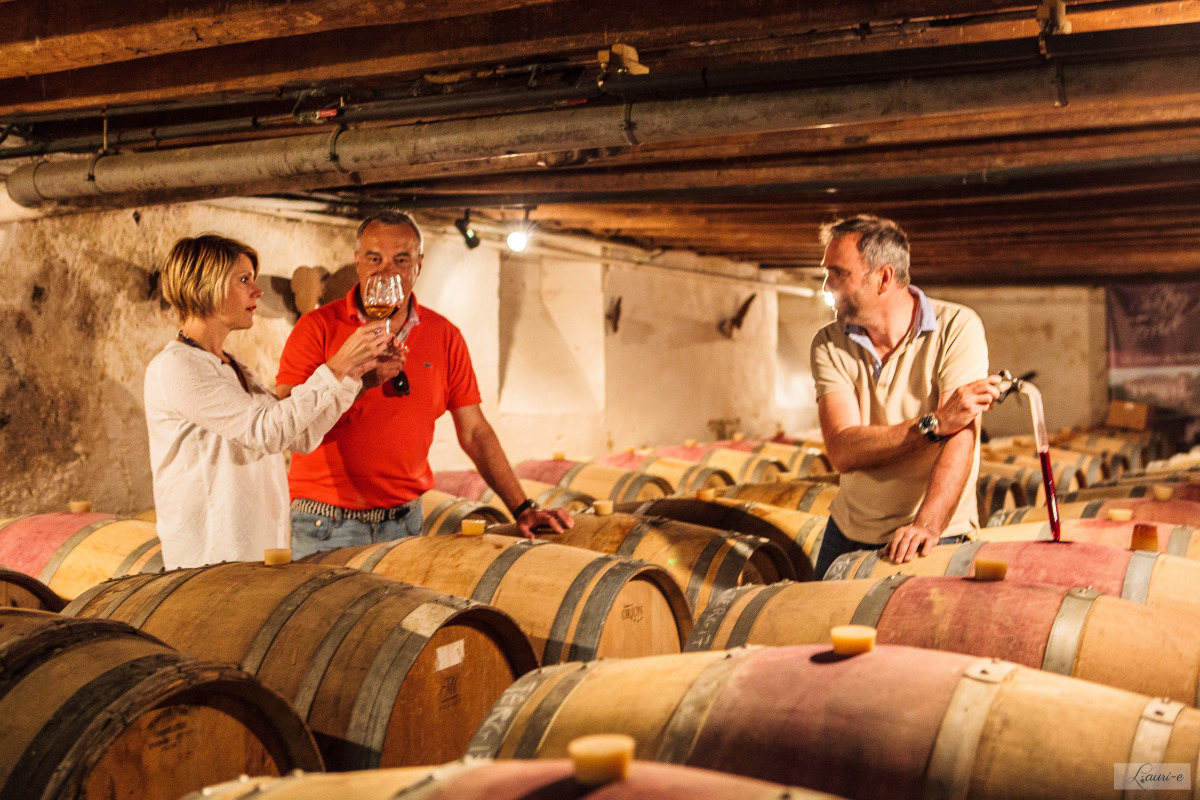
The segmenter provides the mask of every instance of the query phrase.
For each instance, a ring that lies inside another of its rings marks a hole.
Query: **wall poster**
[[[1159,408],[1176,410],[1188,416],[1200,415],[1200,282],[1183,282],[1108,286],[1106,292],[1110,399],[1146,403]]]

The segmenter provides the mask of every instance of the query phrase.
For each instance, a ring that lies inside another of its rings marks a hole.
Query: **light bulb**
[[[508,233],[507,240],[507,244],[510,249],[515,252],[522,252],[526,247],[528,243],[528,236],[524,230],[519,230]]]

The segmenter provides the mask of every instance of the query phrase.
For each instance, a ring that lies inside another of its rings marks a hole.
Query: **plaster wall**
[[[514,258],[489,243],[468,252],[454,231],[427,230],[425,263],[416,290],[421,300],[461,328],[471,351],[487,414],[513,462],[561,451],[585,458],[616,448],[712,437],[740,429],[750,433],[772,433],[780,420],[774,410],[776,305],[772,290],[695,275],[664,272],[605,260],[599,243],[574,240],[570,259],[551,250]],[[0,516],[62,509],[68,499],[91,499],[96,509],[129,514],[153,506],[142,398],[144,365],[174,336],[178,323],[157,292],[157,272],[171,244],[180,237],[211,230],[244,240],[260,251],[262,300],[253,330],[232,334],[225,347],[270,386],[294,318],[287,279],[300,266],[321,267],[335,274],[352,262],[354,224],[325,218],[282,216],[268,205],[228,201],[0,222],[0,473]],[[439,422],[431,459],[437,470],[467,467],[448,415]],[[751,267],[673,253],[668,266],[752,277]],[[756,291],[742,327],[727,340],[716,326]],[[608,329],[603,318],[617,296],[624,298],[619,332]]]
[[[305,223],[204,204],[188,204],[123,211],[54,217],[0,224],[0,449],[0,514],[63,509],[68,499],[92,499],[96,509],[131,513],[153,505],[141,387],[146,363],[174,336],[179,322],[158,298],[156,273],[171,244],[179,237],[213,230],[246,241],[261,253],[260,285],[266,292],[253,330],[231,335],[226,348],[244,361],[259,378],[271,384],[292,319],[277,288],[298,265],[324,265],[332,269],[352,251],[352,226]]]
[[[819,295],[809,298],[780,294],[778,301],[778,344],[776,354],[775,402],[781,425],[789,433],[800,435],[807,431],[819,432],[814,384],[810,364],[810,348],[813,337],[825,325],[834,320],[835,314]]]
[[[929,295],[969,306],[978,312],[984,325],[989,347],[990,371],[1005,369],[1017,376],[1036,370],[1035,383],[1042,395],[1048,430],[1052,433],[1064,427],[1084,427],[1102,422],[1108,407],[1104,289],[1095,287],[1004,287],[981,289],[928,288]],[[984,429],[991,435],[1029,434],[1033,428],[1028,404],[1008,400],[984,416]]]
[[[606,450],[682,442],[686,438],[709,439],[742,431],[749,435],[774,434],[779,422],[774,406],[777,311],[775,292],[705,277],[610,267],[605,280],[605,307],[619,297],[623,300],[619,331],[609,336],[606,359]],[[756,294],[739,328],[729,339],[718,330],[719,321],[731,317],[751,294]]]

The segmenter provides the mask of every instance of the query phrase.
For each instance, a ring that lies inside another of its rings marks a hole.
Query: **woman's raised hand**
[[[368,323],[357,328],[330,359],[326,362],[328,367],[339,380],[345,377],[360,378],[367,372],[375,368],[379,357],[389,345],[391,338],[383,326],[376,323]]]

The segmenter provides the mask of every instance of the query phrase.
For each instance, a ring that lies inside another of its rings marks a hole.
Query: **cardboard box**
[[[1151,426],[1153,419],[1153,408],[1147,404],[1113,400],[1110,404],[1105,426],[1130,430],[1147,430]]]

